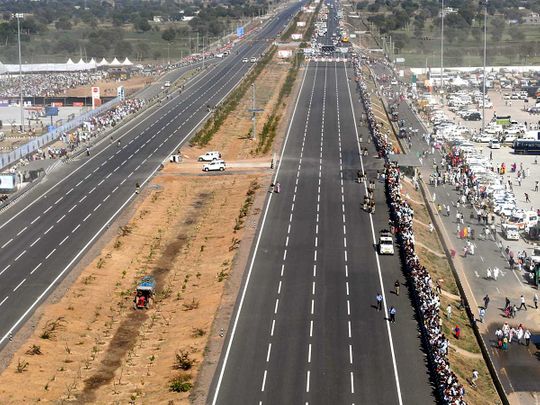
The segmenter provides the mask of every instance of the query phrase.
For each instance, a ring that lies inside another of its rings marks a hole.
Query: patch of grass
[[[47,321],[41,334],[40,333],[40,338],[48,340],[51,340],[55,338],[58,331],[64,329],[66,321],[65,321],[64,317],[59,317],[55,320],[51,320]]]
[[[186,392],[190,391],[193,386],[191,382],[192,377],[190,373],[184,372],[180,372],[169,381],[169,390],[175,392]]]
[[[30,347],[25,353],[28,355],[42,355],[41,346],[33,344]]]

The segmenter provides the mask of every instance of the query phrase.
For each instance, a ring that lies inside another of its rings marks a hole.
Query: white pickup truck
[[[386,230],[382,230],[380,231],[379,242],[379,253],[380,255],[384,255],[388,254],[393,255],[394,253],[394,245],[392,235],[390,231]]]
[[[221,157],[221,153],[218,151],[209,151],[204,154],[199,156],[198,159],[199,162],[206,161],[204,162],[209,162],[220,159]]]

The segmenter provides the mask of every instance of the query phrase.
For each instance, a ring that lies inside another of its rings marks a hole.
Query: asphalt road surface
[[[368,139],[366,127],[358,134],[355,118],[362,110],[344,62],[309,62],[303,76],[301,86],[276,176],[282,192],[269,195],[255,244],[209,397],[213,404],[426,404],[435,403],[412,307],[404,284],[399,297],[392,293],[394,280],[404,283],[399,256],[378,257],[375,247],[375,235],[389,223],[382,182],[376,188],[377,211],[373,216],[360,209],[366,187],[356,182],[356,171],[362,166],[371,180],[384,163],[377,158],[373,144],[367,144],[371,156],[360,158],[358,136]],[[386,313],[391,304],[397,308],[397,323],[389,324]],[[376,311],[375,298],[378,291],[384,294],[384,311]]]
[[[83,156],[77,161],[66,164],[50,175],[15,204],[0,215],[0,349],[7,344],[11,336],[78,261],[122,210],[136,197],[135,183],[144,184],[159,168],[160,164],[192,134],[197,125],[208,116],[206,105],[217,105],[241,79],[251,65],[240,62],[243,57],[257,56],[266,49],[272,40],[303,3],[299,2],[290,5],[269,22],[253,37],[248,39],[212,70],[193,80],[180,95],[176,94],[161,105],[154,107],[118,130],[113,143],[103,142],[92,149],[90,157]],[[120,148],[116,144],[116,139],[121,139]]]

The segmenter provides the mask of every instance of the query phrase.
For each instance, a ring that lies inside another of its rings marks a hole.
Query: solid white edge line
[[[401,391],[394,347],[391,330],[389,322],[385,321],[390,347],[392,362],[393,363],[394,375],[399,404],[402,405],[403,403]],[[362,154],[360,150],[360,144],[357,125],[349,82],[349,77],[345,63],[344,63],[346,82],[353,119],[357,145],[358,153],[360,160],[362,172],[365,173]],[[388,312],[387,307],[385,293],[382,276],[379,258],[375,252],[375,255],[377,266],[379,281],[383,297],[383,301],[385,314]],[[373,241],[376,243],[376,239],[372,215],[369,215]],[[367,187],[364,182],[364,187],[367,194]],[[351,383],[352,381],[352,375],[351,377]]]
[[[214,397],[212,401],[212,405],[216,405],[225,370],[237,327],[240,314],[242,310],[245,297],[250,280],[255,260],[257,256],[258,249],[262,235],[273,194],[270,194],[267,201],[260,229],[257,238],[254,251],[240,299],[239,305],[237,310],[232,329],[225,353],[224,359],[222,364],[217,383],[215,388]],[[294,119],[307,74],[308,69],[306,65],[303,79],[299,90],[287,132],[274,178],[273,183],[277,180],[288,141]]]
[[[109,224],[124,208],[129,202],[133,199],[134,195],[130,195],[124,203],[111,216],[105,223],[83,247],[78,252],[73,258],[56,277],[45,289],[40,295],[28,308],[11,327],[5,335],[0,340],[0,345],[10,336],[17,327],[28,315],[42,299],[79,258]]]

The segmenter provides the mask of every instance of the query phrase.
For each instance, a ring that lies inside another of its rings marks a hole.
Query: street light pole
[[[483,61],[483,87],[482,118],[482,134],[486,133],[485,132],[485,108],[486,86],[486,67],[487,45],[487,6],[488,0],[484,0],[484,38]]]
[[[15,16],[17,20],[18,36],[18,45],[19,67],[19,75],[20,97],[20,106],[21,128],[21,132],[25,131],[24,130],[24,118],[23,95],[23,91],[22,68],[22,61],[21,46],[20,23],[20,19],[24,17],[24,14],[20,13],[16,13]]]
[[[443,79],[444,63],[444,18],[445,14],[444,7],[444,0],[441,0],[441,59],[440,66],[441,64],[440,73],[440,78],[441,88],[440,90],[443,102],[443,106],[444,104],[444,83]]]

